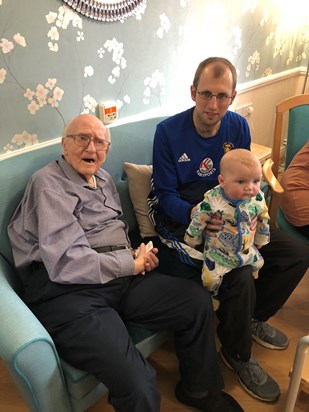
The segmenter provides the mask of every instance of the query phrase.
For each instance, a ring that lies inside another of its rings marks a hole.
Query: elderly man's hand
[[[154,247],[151,251],[147,252],[146,251],[146,247],[144,243],[142,243],[139,248],[138,256],[135,258],[134,263],[134,275],[140,274],[144,274],[154,269],[158,266],[159,262],[159,261],[156,255],[158,253],[158,249]]]

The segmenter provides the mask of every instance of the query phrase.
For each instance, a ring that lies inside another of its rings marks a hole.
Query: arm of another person
[[[283,174],[280,182],[285,191],[280,198],[280,207],[287,220],[295,227],[301,227],[309,224],[309,147],[309,139],[306,144],[299,150],[292,160],[288,167]]]

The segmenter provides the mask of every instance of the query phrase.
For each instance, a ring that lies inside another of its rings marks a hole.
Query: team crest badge
[[[225,142],[223,145],[223,149],[224,153],[228,153],[227,152],[234,149],[234,145],[230,142]]]
[[[212,159],[208,158],[206,158],[200,163],[199,167],[199,171],[198,169],[197,174],[201,177],[208,176],[212,175],[215,171],[216,170],[214,167]]]

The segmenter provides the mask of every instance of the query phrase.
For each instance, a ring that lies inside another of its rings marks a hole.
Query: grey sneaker
[[[255,360],[252,356],[248,362],[244,362],[239,359],[234,359],[228,355],[224,348],[221,348],[220,355],[223,361],[230,369],[234,370],[242,387],[252,396],[260,400],[268,402],[276,402],[280,396],[280,389],[278,385],[271,376],[267,374]]]
[[[261,345],[269,349],[282,350],[287,348],[289,344],[289,339],[284,333],[268,324],[268,323],[252,319],[251,324],[251,330],[252,338]]]

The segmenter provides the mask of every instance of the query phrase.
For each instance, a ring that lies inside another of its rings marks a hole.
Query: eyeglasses
[[[228,96],[227,94],[223,93],[218,93],[217,95],[213,94],[209,91],[205,91],[199,92],[201,91],[196,91],[199,95],[202,100],[209,101],[213,98],[211,97],[216,97],[218,103],[229,103],[229,102],[232,97],[233,96]]]
[[[80,134],[70,134],[72,135],[67,135],[64,137],[68,137],[73,138],[75,144],[81,147],[88,147],[92,140],[97,151],[103,151],[108,149],[111,143],[109,141],[101,139],[95,138],[90,138],[89,136]]]

